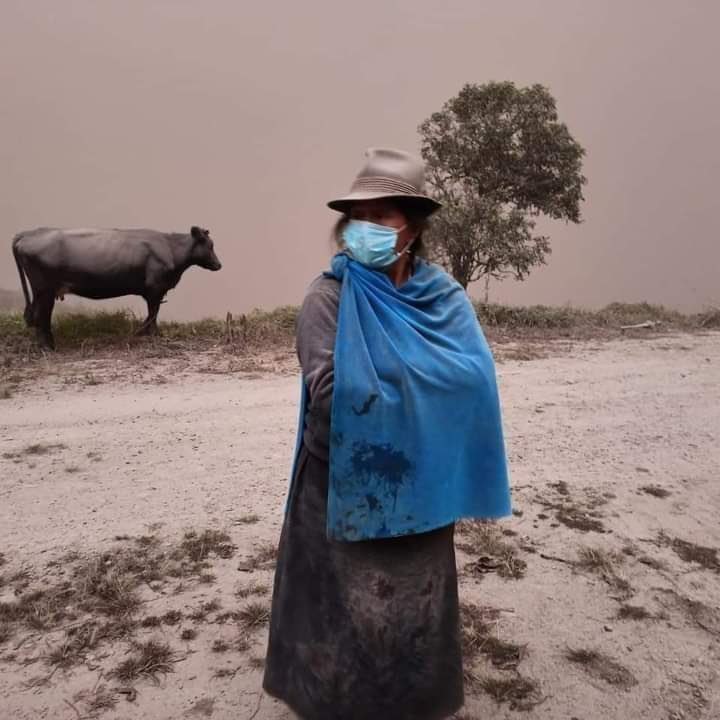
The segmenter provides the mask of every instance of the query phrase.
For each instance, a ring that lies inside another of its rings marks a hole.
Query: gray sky
[[[691,310],[719,300],[720,249],[715,210],[720,161],[719,4],[713,0],[638,0],[595,3],[566,0],[487,1],[481,0],[367,0],[363,3],[324,0],[248,3],[231,0],[3,0],[0,10],[0,234],[8,242],[0,260],[0,287],[20,288],[8,244],[15,232],[43,225],[139,227],[187,232],[194,223],[210,228],[225,268],[218,274],[191,268],[162,310],[161,317],[191,318],[299,302],[308,282],[325,266],[331,250],[327,235],[335,214],[325,208],[326,199],[345,192],[371,144],[418,150],[417,125],[467,83],[500,80],[547,85],[557,99],[560,116],[587,151],[583,225],[551,224],[554,254],[527,282],[492,286],[490,298],[515,303],[566,303],[596,306],[615,300],[647,300]]]

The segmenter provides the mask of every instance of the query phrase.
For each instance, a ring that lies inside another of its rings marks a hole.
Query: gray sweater
[[[324,461],[329,460],[329,436],[334,377],[334,355],[338,310],[341,284],[335,279],[320,276],[311,283],[298,315],[296,334],[296,345],[303,376],[309,395],[305,420],[304,442],[309,452]]]

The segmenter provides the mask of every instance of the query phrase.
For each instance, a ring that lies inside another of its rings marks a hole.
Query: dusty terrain
[[[0,404],[0,719],[193,718],[280,720],[292,715],[259,691],[274,547],[279,531],[296,427],[299,381],[291,357],[277,358],[274,373],[254,372],[252,363],[233,367],[208,354],[188,366],[163,357],[138,366],[106,360],[70,363],[14,390]],[[496,525],[466,524],[457,535],[468,679],[465,718],[630,719],[685,720],[720,717],[720,333],[589,342],[532,361],[506,360],[498,366],[517,514]]]

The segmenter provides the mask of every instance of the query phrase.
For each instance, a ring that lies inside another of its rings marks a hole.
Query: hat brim
[[[343,213],[347,212],[353,204],[362,201],[385,199],[398,199],[410,202],[415,205],[427,215],[431,215],[442,207],[440,203],[429,197],[422,195],[414,195],[399,193],[391,193],[360,191],[355,191],[345,196],[328,202],[327,205],[330,209]]]

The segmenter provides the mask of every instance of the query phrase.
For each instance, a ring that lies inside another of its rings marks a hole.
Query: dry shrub
[[[251,602],[238,612],[238,622],[243,630],[248,631],[256,629],[268,623],[270,619],[270,607],[262,602]]]
[[[596,547],[585,547],[578,549],[578,560],[574,563],[575,567],[597,574],[612,588],[624,598],[630,597],[633,593],[630,583],[618,574],[618,569],[625,559],[624,555]]]
[[[538,682],[515,673],[512,677],[483,677],[478,679],[478,685],[499,704],[508,703],[512,710],[529,710],[540,702]]]
[[[458,532],[464,540],[457,544],[457,548],[470,554],[479,556],[478,560],[467,564],[466,569],[474,574],[496,571],[503,578],[519,579],[524,577],[527,567],[527,563],[517,555],[517,549],[506,541],[501,527],[498,523],[473,520],[458,523]]]
[[[231,543],[229,535],[225,532],[207,529],[201,533],[194,531],[190,531],[186,533],[177,551],[193,562],[199,562],[205,560],[212,554],[225,559],[232,557],[237,547]]]
[[[143,676],[148,676],[156,679],[157,674],[171,672],[173,668],[174,654],[169,645],[154,639],[151,639],[143,643],[139,643],[134,646],[131,656],[110,671],[109,676],[114,677],[123,682],[131,682]]]

